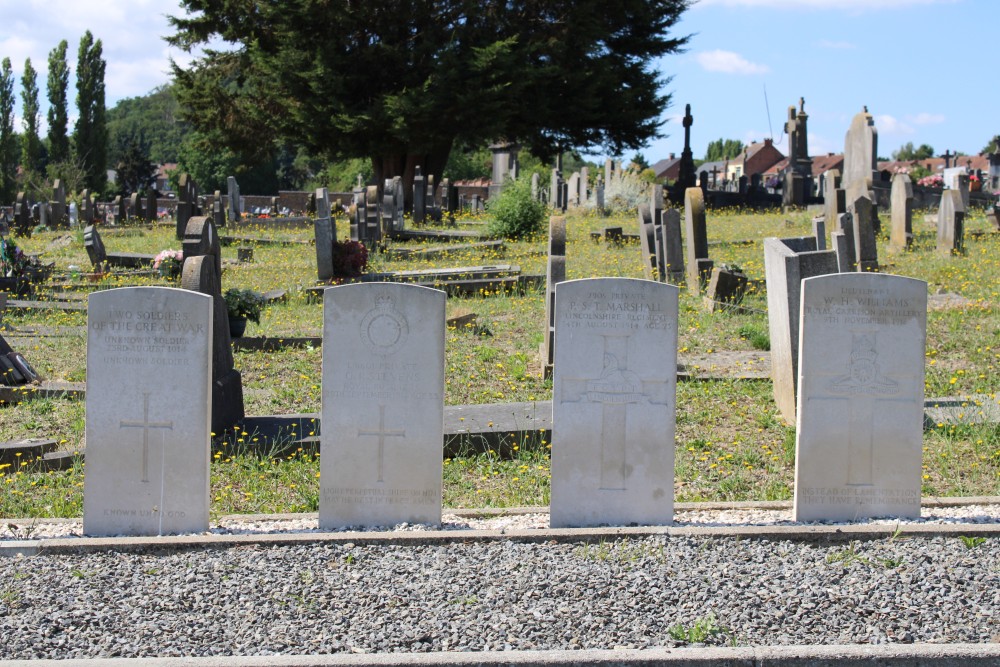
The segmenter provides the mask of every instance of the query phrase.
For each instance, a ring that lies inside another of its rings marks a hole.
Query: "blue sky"
[[[928,143],[940,154],[947,150],[977,153],[1000,129],[1000,88],[997,84],[1000,19],[1000,0],[701,0],[686,12],[676,29],[679,34],[694,34],[686,53],[665,58],[658,69],[674,78],[666,89],[673,94],[672,106],[664,112],[666,138],[654,140],[641,151],[650,163],[683,150],[683,132],[680,121],[686,102],[693,106],[692,148],[696,158],[702,157],[708,142],[721,137],[749,141],[772,136],[783,153],[788,147],[782,132],[788,106],[805,97],[811,155],[843,151],[844,136],[852,116],[866,104],[876,120],[880,154],[887,156],[905,142]],[[168,80],[168,59],[171,55],[186,64],[190,56],[167,47],[160,37],[170,32],[164,15],[180,13],[177,0],[0,0],[4,19],[0,56],[10,57],[18,78],[28,56],[38,72],[43,99],[47,54],[62,39],[68,40],[70,68],[75,70],[76,50],[83,31],[88,28],[102,41],[107,62],[106,85],[108,106],[122,98],[142,95]]]

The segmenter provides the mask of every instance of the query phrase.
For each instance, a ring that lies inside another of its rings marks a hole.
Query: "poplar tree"
[[[17,137],[14,131],[14,76],[9,58],[4,58],[0,67],[0,202],[7,204],[13,203],[16,193],[16,181],[18,162],[18,152]]]
[[[66,161],[70,156],[70,149],[68,135],[68,111],[67,92],[69,81],[69,71],[66,59],[68,45],[66,40],[62,40],[57,47],[49,52],[48,63],[47,96],[49,105],[47,116],[49,147],[49,163],[58,163]]]
[[[107,183],[107,138],[104,77],[106,64],[102,56],[102,43],[99,39],[95,41],[89,29],[81,39],[78,52],[77,77],[77,99],[78,117],[75,128],[74,143],[76,159],[84,167],[86,185],[89,189],[103,193]]]
[[[35,172],[40,171],[41,167],[42,148],[38,134],[39,114],[39,103],[38,96],[37,75],[29,58],[25,60],[24,70],[21,78],[22,88],[22,124],[23,132],[22,136],[21,165],[23,169]]]

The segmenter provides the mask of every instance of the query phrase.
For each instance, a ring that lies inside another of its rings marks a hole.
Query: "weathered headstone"
[[[805,278],[838,272],[838,259],[835,251],[817,251],[816,237],[800,237],[796,238],[764,238],[764,252],[769,331],[771,347],[771,370],[774,398],[779,410],[786,421],[794,423],[796,412],[796,391],[799,335],[798,331],[801,281]]]
[[[426,198],[427,194],[425,178],[421,172],[419,165],[415,170],[415,174],[413,180],[413,203],[412,220],[415,225],[423,224],[426,216]]]
[[[329,196],[327,188],[318,188],[314,193],[316,204],[316,217],[314,221],[314,228],[317,263],[317,274],[320,281],[331,280],[335,274],[333,262],[333,245],[336,240],[336,228],[332,217]]]
[[[226,207],[223,196],[220,190],[216,190],[211,198],[211,207],[213,223],[216,229],[225,226],[226,218]]]
[[[556,287],[555,362],[553,388],[552,472],[550,517],[551,527],[611,525],[658,525],[672,522],[678,297],[678,287],[652,281],[618,278],[600,278],[563,282]]]
[[[704,304],[709,313],[720,309],[736,307],[741,303],[748,289],[750,279],[741,271],[724,266],[713,268],[704,299]]]
[[[840,187],[841,183],[841,179],[839,170],[834,169],[826,171],[823,176],[824,184],[824,216],[827,222],[827,226],[832,230],[837,223],[837,216],[842,213],[846,212],[846,202],[844,190]]]
[[[574,172],[570,177],[568,181],[569,199],[569,205],[574,206],[579,206],[581,202],[579,197],[580,181],[580,172]]]
[[[143,216],[146,221],[152,224],[156,222],[158,218],[158,204],[155,190],[151,188],[146,191],[146,200],[143,209]]]
[[[842,274],[809,278],[802,282],[799,406],[797,434],[794,514],[797,521],[848,521],[872,517],[918,518],[920,514],[924,375],[927,301],[927,283],[910,278],[875,274]]]
[[[550,377],[554,361],[553,338],[555,311],[555,285],[566,280],[566,218],[559,216],[551,216],[549,222],[549,239],[546,281],[545,306],[545,322],[544,339],[542,344],[540,357],[543,367],[544,377]]]
[[[132,192],[128,199],[128,203],[127,216],[129,220],[135,224],[137,224],[141,222],[143,218],[141,194],[137,192]]]
[[[889,250],[893,252],[898,252],[906,249],[912,244],[912,223],[913,189],[912,181],[907,174],[898,173],[893,176],[891,184],[891,226]]]
[[[812,218],[812,235],[816,238],[817,244],[817,250],[826,250],[826,219],[822,216]]]
[[[14,209],[14,235],[30,238],[33,228],[31,213],[31,205],[24,191],[17,193]]]
[[[331,287],[324,292],[324,319],[321,476],[319,524],[324,530],[350,526],[392,526],[402,522],[437,524],[441,521],[445,314],[446,293],[424,287],[403,284],[371,283]]]
[[[877,133],[872,116],[864,106],[863,111],[855,115],[845,138],[843,186],[845,190],[855,187],[870,189],[874,181],[874,175],[877,170]],[[853,199],[848,196],[848,202]]]
[[[699,295],[702,283],[707,281],[711,273],[713,263],[708,257],[707,229],[705,212],[704,197],[702,190],[698,188],[687,188],[684,195],[685,211],[685,228],[684,232],[686,247],[687,287],[692,294]]]
[[[142,536],[205,531],[209,528],[209,478],[212,346],[209,334],[213,321],[212,298],[189,291],[162,287],[119,288],[90,294],[88,305],[87,377],[86,418],[87,468],[84,490],[83,532],[95,536],[126,535]]]
[[[51,216],[50,224],[55,228],[68,227],[68,213],[65,187],[60,179],[56,179],[53,183],[53,200],[50,202]]]
[[[670,208],[663,211],[663,241],[665,257],[664,271],[666,280],[677,285],[685,276],[684,262],[684,249],[682,237],[680,212],[676,209]]]
[[[84,231],[84,243],[85,249],[92,264],[97,272],[101,272],[103,269],[107,260],[107,253],[104,245],[99,233],[94,225],[88,225]]]
[[[241,202],[239,186],[234,176],[227,177],[227,216],[230,221],[236,222],[241,219]]]
[[[857,270],[863,272],[878,271],[876,232],[874,221],[875,210],[872,201],[866,194],[858,197],[850,208],[852,212],[851,220],[853,228],[854,254]]]
[[[645,279],[650,280],[656,279],[658,268],[654,225],[648,204],[640,203],[638,207],[639,225],[639,234],[642,257],[643,274]]]
[[[197,190],[197,186],[193,178],[189,174],[185,173],[180,175],[178,196],[175,215],[176,215],[176,239],[183,239],[190,218],[200,214],[200,209],[198,205]]]
[[[960,192],[956,190],[943,190],[938,213],[937,234],[937,253],[945,255],[960,254],[964,253],[964,226],[965,210]]]

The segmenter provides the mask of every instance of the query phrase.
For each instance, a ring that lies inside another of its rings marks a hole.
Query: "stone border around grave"
[[[589,665],[609,667],[743,667],[752,665],[763,667],[831,667],[835,665],[879,665],[883,667],[964,667],[970,664],[988,667],[1000,666],[1000,644],[894,644],[890,645],[796,645],[740,647],[692,647],[637,649],[599,649],[577,650],[450,652],[421,653],[245,656],[218,656],[194,658],[110,658],[86,660],[82,663],[92,667],[152,666],[176,667],[358,667],[370,665],[380,667],[498,667],[504,665],[562,667]],[[61,667],[66,660],[17,660],[3,662],[10,667]]]

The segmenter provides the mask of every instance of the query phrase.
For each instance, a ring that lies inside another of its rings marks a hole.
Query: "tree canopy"
[[[110,164],[115,164],[130,145],[145,144],[148,148],[148,158],[157,163],[177,162],[180,147],[191,126],[181,118],[179,105],[170,85],[162,85],[145,96],[121,99],[107,112],[108,158]]]
[[[912,142],[907,142],[901,146],[898,150],[892,153],[893,160],[898,161],[922,160],[934,157],[935,151],[929,144],[923,144],[915,148]]]
[[[103,55],[102,43],[100,39],[94,40],[92,33],[88,29],[81,39],[78,52],[77,79],[77,105],[79,114],[76,122],[74,140],[75,155],[85,168],[87,187],[102,193],[107,183],[107,138],[104,77],[106,65]]]
[[[49,54],[48,64],[47,97],[50,105],[47,113],[49,148],[49,160],[56,163],[66,161],[70,156],[70,149],[68,135],[68,120],[67,93],[69,78],[69,73],[66,57],[68,45],[66,40],[62,40]]]
[[[740,154],[744,148],[744,144],[739,140],[721,138],[709,143],[706,152],[704,160],[706,162],[718,161],[733,158]]]
[[[478,145],[485,139],[516,141],[538,156],[550,156],[560,149],[603,149],[612,154],[638,148],[659,134],[661,113],[670,105],[670,95],[662,91],[670,79],[657,73],[655,59],[681,51],[688,39],[669,34],[690,0],[623,0],[611,6],[597,0],[506,1],[490,0],[417,0],[413,2],[304,0],[294,3],[275,3],[262,0],[180,0],[186,16],[170,18],[177,32],[167,40],[184,48],[208,45],[216,37],[230,44],[232,50],[208,50],[188,68],[174,67],[178,96],[197,130],[243,155],[266,154],[282,138],[326,159],[371,158],[375,180],[399,174],[407,178],[416,166],[439,176],[455,143]]]

